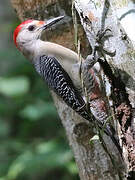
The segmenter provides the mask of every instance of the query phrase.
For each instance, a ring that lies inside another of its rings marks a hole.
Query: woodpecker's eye
[[[33,31],[35,28],[35,26],[34,25],[30,25],[28,28],[29,31]]]

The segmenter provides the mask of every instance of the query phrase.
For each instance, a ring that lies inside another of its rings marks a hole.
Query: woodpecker
[[[73,51],[60,45],[54,43],[41,40],[41,36],[44,31],[45,33],[47,29],[64,18],[64,16],[60,16],[47,21],[40,21],[31,19],[23,22],[15,29],[13,37],[16,46],[23,54],[27,59],[29,59],[34,66],[37,72],[54,92],[70,107],[80,115],[88,121],[92,121],[91,119],[90,113],[87,107],[87,104],[83,97],[82,88],[82,82],[80,76],[80,69],[83,71],[84,81],[86,88],[90,95],[92,100],[93,97],[99,98],[98,105],[99,108],[104,109],[99,106],[104,101],[100,100],[100,92],[99,88],[95,79],[94,72],[92,69],[92,67],[98,58],[90,56],[84,61],[82,58],[82,64],[79,63],[79,55]],[[112,127],[107,123],[106,129],[104,128],[105,133],[110,136],[112,140],[119,150],[120,146],[114,136],[112,131]],[[104,126],[104,122],[107,117],[106,113],[102,109],[102,113],[97,112],[96,117],[98,113],[100,117],[98,120],[99,127],[101,128]],[[93,105],[94,107],[94,102]]]

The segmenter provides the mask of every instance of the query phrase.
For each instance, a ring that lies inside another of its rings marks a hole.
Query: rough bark
[[[96,38],[99,31],[104,32],[108,28],[112,30],[112,35],[108,35],[107,41],[102,42],[102,46],[104,46],[112,51],[117,50],[113,57],[108,56],[108,53],[100,49],[100,55],[106,62],[100,62],[103,72],[101,72],[101,77],[104,73],[104,81],[108,81],[111,86],[111,97],[107,98],[113,102],[114,114],[116,114],[115,121],[117,128],[120,141],[123,152],[123,156],[126,167],[125,171],[127,179],[131,178],[134,179],[135,165],[135,151],[134,126],[135,89],[135,73],[134,68],[135,64],[134,53],[134,40],[129,32],[124,25],[123,18],[128,14],[135,10],[135,6],[133,2],[129,1],[113,1],[109,0],[101,1],[96,0],[92,1],[75,0],[75,6],[80,16],[82,25],[83,25],[91,46],[94,50],[96,43]],[[106,90],[108,89],[108,83],[104,83]],[[124,12],[124,8],[128,8],[126,12]],[[129,5],[131,6],[129,9]]]
[[[108,136],[103,135],[104,140],[107,146],[108,152],[107,153],[98,139],[90,143],[90,139],[95,135],[95,129],[86,121],[74,112],[63,102],[53,93],[52,94],[53,98],[63,125],[66,131],[67,137],[72,148],[78,168],[79,168],[79,173],[81,180],[93,180],[97,179],[103,180],[126,179],[125,174],[133,170],[129,161],[129,153],[127,149],[128,143],[122,145],[126,152],[124,157],[124,161],[126,162],[127,166],[125,167],[117,149],[112,142]],[[98,1],[95,4],[94,1],[82,1],[76,0],[75,6],[80,16],[81,22],[86,32],[90,45],[88,44],[84,33],[79,25],[79,38],[82,46],[81,53],[85,56],[91,53],[90,48],[95,46],[95,39],[97,32],[101,29],[101,25],[106,27],[106,26],[110,25],[113,30],[114,35],[109,42],[107,41],[105,42],[107,47],[111,45],[113,50],[117,49],[116,55],[112,58],[108,56],[106,57],[108,61],[114,68],[118,75],[121,74],[122,81],[129,91],[124,91],[124,95],[128,99],[120,100],[120,102],[115,102],[115,98],[112,100],[115,104],[114,109],[117,110],[120,121],[131,121],[131,115],[127,113],[131,112],[131,106],[129,106],[129,99],[133,108],[135,105],[133,98],[135,99],[135,94],[134,90],[135,84],[133,79],[135,79],[135,72],[132,67],[135,67],[135,62],[133,58],[133,53],[134,53],[132,44],[128,37],[126,39],[121,37],[125,33],[122,28],[117,19],[114,9],[116,5],[115,2],[113,8],[109,5],[109,9],[111,12],[106,15],[106,13],[102,19],[102,12],[103,6],[106,10],[104,1]],[[74,33],[72,21],[71,12],[72,2],[65,0],[11,0],[12,4],[18,15],[21,21],[31,18],[36,19],[47,19],[53,16],[65,15],[66,17],[59,27],[48,34],[45,38],[46,39],[63,45],[74,50],[75,49],[74,40]],[[117,90],[117,92],[114,91],[119,88],[113,81],[117,78],[114,74],[107,74],[109,72],[106,72],[109,80],[113,85],[111,90],[115,97],[119,97],[121,91]],[[124,132],[124,136],[127,132],[127,129],[121,130],[122,122],[119,126],[120,131]],[[92,34],[90,33],[89,28],[91,28],[94,33],[94,39]],[[102,66],[106,68],[108,66],[103,64]],[[103,76],[103,71],[101,71],[101,76]],[[125,128],[124,124],[122,128]],[[133,146],[134,139],[132,143]],[[108,154],[109,151],[111,155]],[[129,98],[127,95],[128,92]],[[129,134],[133,137],[132,134]]]

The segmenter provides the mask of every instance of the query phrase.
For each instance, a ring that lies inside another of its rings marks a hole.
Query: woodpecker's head
[[[16,45],[16,47],[22,51],[24,47],[31,43],[35,40],[40,39],[41,36],[43,31],[44,31],[48,28],[51,27],[51,26],[59,21],[65,17],[63,16],[59,16],[61,17],[58,17],[51,19],[47,21],[42,21],[34,20],[30,19],[32,20],[27,20],[23,22],[15,29],[13,37],[15,45]]]

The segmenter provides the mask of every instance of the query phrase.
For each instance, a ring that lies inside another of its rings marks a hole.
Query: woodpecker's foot
[[[96,54],[88,55],[87,57],[84,63],[85,63],[85,65],[87,68],[88,69],[92,68],[94,64],[98,61],[99,58],[97,54],[95,53]]]
[[[100,30],[101,31],[98,31],[96,39],[96,43],[95,47],[94,54],[97,52],[95,51],[100,52],[101,56],[103,56],[104,58],[105,54],[110,56],[113,57],[114,57],[116,53],[116,49],[115,51],[111,51],[105,48],[104,45],[105,40],[109,39],[108,38],[113,36],[112,31],[110,28],[106,28],[104,31]]]
[[[97,38],[96,39],[97,43],[101,43],[102,42],[106,39],[113,36],[112,30],[109,28],[104,29],[106,30],[99,30],[97,34]]]

